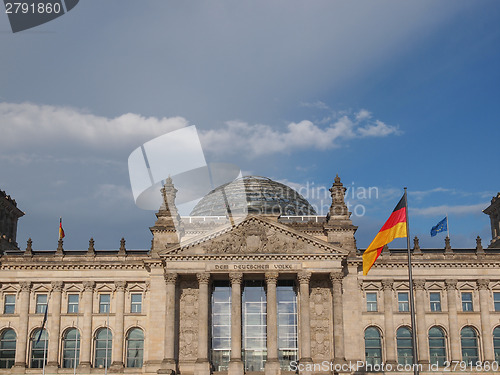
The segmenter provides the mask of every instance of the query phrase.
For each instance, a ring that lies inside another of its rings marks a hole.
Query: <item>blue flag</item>
[[[443,219],[436,225],[431,229],[430,233],[432,237],[438,235],[436,234],[443,231],[447,231],[447,217],[446,217]]]

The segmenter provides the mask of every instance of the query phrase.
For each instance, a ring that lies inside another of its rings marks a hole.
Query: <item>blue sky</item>
[[[13,196],[26,214],[19,223],[18,241],[23,249],[27,238],[32,236],[35,250],[56,248],[58,217],[63,216],[66,249],[85,249],[92,235],[98,249],[118,248],[121,236],[127,238],[127,248],[149,248],[153,212],[140,210],[133,203],[126,162],[130,153],[149,139],[195,123],[208,161],[236,163],[246,173],[266,176],[298,188],[330,187],[337,172],[349,188],[348,199],[359,215],[353,214],[359,248],[367,246],[408,186],[411,231],[425,247],[444,247],[444,234],[430,239],[429,229],[448,213],[453,247],[475,247],[475,236],[480,235],[485,246],[491,239],[488,217],[481,212],[500,189],[498,169],[498,107],[500,92],[500,3],[494,0],[390,1],[253,1],[131,2],[86,0],[60,18],[30,30],[12,34],[6,14],[0,16],[1,69],[0,82],[0,188]],[[378,192],[370,197],[355,194],[371,187]],[[312,203],[322,205],[329,197],[311,198]]]

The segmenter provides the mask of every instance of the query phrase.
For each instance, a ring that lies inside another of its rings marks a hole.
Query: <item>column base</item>
[[[27,367],[25,363],[23,362],[16,362],[12,368],[11,368],[10,372],[13,373],[25,373]]]
[[[158,375],[159,374],[169,374],[171,375],[176,374],[177,367],[174,359],[164,359],[161,364],[161,368],[157,370]]]
[[[48,373],[52,372],[56,373],[59,366],[57,362],[48,362],[45,367],[46,371],[50,372]]]
[[[229,363],[228,370],[228,375],[244,375],[244,365],[242,360],[240,359],[234,359],[236,360],[231,359]]]
[[[299,374],[302,375],[312,375],[313,371],[313,363],[312,358],[308,357],[304,357],[299,360],[299,366],[300,366],[299,370]]]
[[[195,364],[195,375],[210,375],[211,373],[210,364],[208,360],[209,359],[204,358],[202,359],[198,359]]]
[[[82,368],[83,369],[87,369],[91,368],[91,363],[89,362],[79,362],[78,366],[77,367],[78,369]]]
[[[265,364],[265,375],[279,375],[281,371],[280,364],[279,360],[277,358],[275,359],[267,359],[266,363]]]
[[[114,363],[113,361],[110,367],[110,372],[113,373],[122,372],[123,368],[124,368],[124,364],[123,362],[115,361]]]

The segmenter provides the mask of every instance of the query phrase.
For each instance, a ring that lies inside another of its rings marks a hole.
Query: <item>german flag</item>
[[[396,238],[407,237],[407,232],[406,221],[407,217],[406,206],[406,193],[401,199],[386,222],[363,254],[363,275],[366,275],[380,255],[384,246]]]
[[[64,229],[63,231],[62,224],[62,218],[60,218],[59,234],[59,239],[63,239],[65,236]]]

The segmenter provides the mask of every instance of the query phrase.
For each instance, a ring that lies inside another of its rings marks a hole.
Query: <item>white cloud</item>
[[[181,117],[164,118],[146,117],[137,114],[129,113],[113,118],[94,115],[74,108],[32,104],[33,103],[0,103],[0,119],[1,129],[0,146],[3,150],[10,149],[22,150],[27,149],[38,149],[47,145],[61,144],[68,145],[81,145],[111,148],[117,148],[135,145],[140,140],[145,141],[165,133],[188,125],[188,121]]]
[[[448,214],[464,215],[473,214],[478,214],[482,212],[482,210],[488,206],[487,202],[482,203],[471,205],[462,205],[450,206],[448,205],[434,206],[423,208],[411,208],[411,215],[428,216],[432,216]]]
[[[288,124],[286,129],[277,130],[269,125],[257,124],[253,125],[240,121],[227,121],[222,129],[215,129],[201,132],[202,143],[205,149],[217,153],[245,153],[252,156],[258,156],[276,153],[290,153],[296,150],[312,149],[325,150],[340,147],[339,141],[363,137],[382,137],[401,134],[398,128],[378,120],[370,121],[371,115],[368,111],[362,110],[353,116],[345,115],[326,126],[319,126],[308,120],[304,120],[297,123],[293,122]]]

